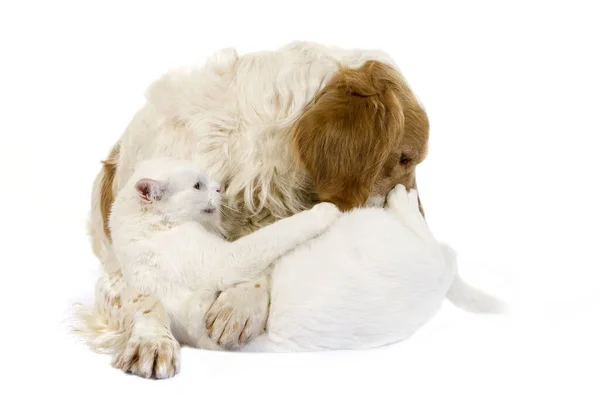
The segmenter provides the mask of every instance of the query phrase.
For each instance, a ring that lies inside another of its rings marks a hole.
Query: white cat
[[[419,210],[417,190],[407,191],[400,183],[387,195],[387,208],[362,208],[343,215],[325,234],[303,245],[276,261],[272,274],[271,300],[266,332],[244,347],[245,352],[289,352],[372,348],[398,342],[408,338],[435,315],[445,298],[464,310],[476,313],[501,313],[506,308],[502,302],[465,283],[458,275],[455,252],[448,246],[437,242]]]
[[[234,242],[227,242],[214,230],[219,221],[220,185],[209,177],[192,162],[159,159],[140,163],[132,177],[116,198],[109,220],[112,233],[115,256],[120,265],[125,281],[141,294],[151,294],[163,303],[169,315],[174,334],[180,342],[202,348],[220,348],[206,335],[205,314],[220,292],[236,284],[257,277],[280,256],[325,231],[341,214],[334,204],[321,203],[311,209],[276,222]]]
[[[151,293],[163,303],[170,316],[174,333],[180,342],[203,348],[218,349],[207,335],[204,315],[215,299],[218,291],[257,276],[273,262],[270,310],[266,332],[244,347],[243,351],[300,351],[334,349],[356,349],[380,346],[406,339],[433,316],[447,297],[455,304],[467,310],[482,312],[500,312],[502,304],[462,282],[457,274],[454,251],[436,241],[419,211],[416,191],[408,191],[400,184],[388,195],[387,208],[362,208],[345,214],[326,230],[341,215],[334,206],[323,202],[312,209],[274,223],[232,243],[228,243],[213,232],[218,222],[219,186],[192,163],[166,160],[154,160],[142,163],[116,199],[110,219],[114,248],[126,281],[142,292]],[[208,324],[216,318],[208,316]]]

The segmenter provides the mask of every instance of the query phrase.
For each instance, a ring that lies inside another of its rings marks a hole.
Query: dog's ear
[[[314,181],[320,200],[334,202],[344,211],[364,204],[368,198],[374,182],[390,154],[398,145],[402,138],[404,122],[403,110],[399,97],[401,88],[398,83],[400,76],[389,66],[376,61],[368,61],[361,68],[353,69],[340,67],[339,71],[316,96],[314,101],[299,118],[292,130],[293,145],[297,160],[307,171]]]
[[[163,198],[165,191],[165,186],[163,182],[156,180],[144,178],[136,182],[135,188],[138,193],[140,200],[146,203],[152,203],[159,200]]]

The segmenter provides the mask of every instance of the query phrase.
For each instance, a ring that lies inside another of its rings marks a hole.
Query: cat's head
[[[221,188],[219,183],[211,178],[201,169],[191,162],[167,160],[155,160],[142,163],[134,186],[138,198],[144,208],[164,215],[166,219],[176,222],[187,221],[193,221],[207,223],[216,223],[219,218],[219,208],[221,200]]]

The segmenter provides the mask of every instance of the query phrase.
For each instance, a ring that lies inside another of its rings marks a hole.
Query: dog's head
[[[429,132],[429,123],[425,112],[400,74],[393,67],[377,61],[369,61],[359,68],[353,69],[341,67],[339,71],[319,93],[293,126],[293,145],[298,160],[313,179],[320,200],[333,202],[344,210],[364,205],[371,196],[384,196],[397,184],[402,183],[408,188],[416,188],[415,168],[426,157]]]

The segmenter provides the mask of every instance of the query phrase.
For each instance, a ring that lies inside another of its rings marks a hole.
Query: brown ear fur
[[[341,209],[345,210],[362,205],[368,198],[374,182],[392,151],[398,147],[403,136],[404,124],[404,114],[401,100],[407,88],[399,75],[393,68],[378,61],[369,61],[359,68],[355,69],[343,67],[316,96],[313,104],[308,107],[295,124],[292,133],[293,144],[297,158],[310,175],[315,183],[320,200],[336,203]]]
[[[110,242],[111,240],[110,229],[108,223],[108,218],[110,214],[112,204],[114,201],[113,186],[120,146],[116,145],[112,150],[107,159],[102,162],[103,166],[103,174],[100,189],[100,206],[101,216],[103,223],[104,232]]]

